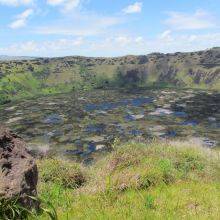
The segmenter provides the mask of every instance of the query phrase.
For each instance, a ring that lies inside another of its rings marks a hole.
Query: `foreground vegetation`
[[[220,219],[220,163],[219,152],[203,148],[194,143],[172,142],[161,143],[157,141],[149,144],[139,143],[115,144],[113,152],[98,161],[93,165],[88,167],[69,161],[64,161],[59,159],[51,158],[43,159],[38,161],[40,177],[39,186],[39,197],[43,201],[41,214],[29,215],[30,219],[120,219]]]
[[[39,187],[39,195],[45,200],[51,201],[56,209],[59,219],[169,219],[219,219],[220,209],[220,167],[218,154],[209,150],[194,146],[188,143],[177,143],[154,143],[150,144],[134,143],[129,143],[122,146],[116,145],[114,152],[99,161],[93,166],[89,168],[81,168],[77,165],[75,169],[72,168],[73,164],[57,160],[45,160],[39,161],[41,180]]]

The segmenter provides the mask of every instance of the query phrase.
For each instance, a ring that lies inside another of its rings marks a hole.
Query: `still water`
[[[112,144],[116,138],[125,141],[137,139],[143,141],[155,138],[160,139],[174,139],[176,138],[185,140],[193,138],[198,141],[205,147],[213,148],[220,146],[220,93],[192,90],[178,90],[167,89],[165,90],[146,90],[129,92],[114,90],[97,90],[92,92],[63,94],[47,97],[42,97],[35,99],[16,102],[6,105],[0,106],[0,123],[3,123],[24,138],[32,152],[38,154],[56,154],[64,157],[81,159],[87,162],[91,161],[97,153],[102,153],[111,149]]]

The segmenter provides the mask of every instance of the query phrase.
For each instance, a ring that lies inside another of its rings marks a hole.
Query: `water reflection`
[[[65,94],[49,97],[44,97],[33,100],[27,100],[13,104],[8,104],[0,108],[0,122],[4,123],[24,138],[35,151],[50,152],[69,157],[77,157],[85,159],[89,163],[98,152],[109,151],[114,140],[116,138],[126,141],[141,137],[145,139],[158,137],[163,139],[176,138],[197,138],[204,146],[209,147],[219,146],[220,138],[219,134],[220,128],[220,94],[201,91],[183,90],[179,91],[169,90],[151,90],[129,93],[125,93],[117,91],[105,91],[97,90],[88,94],[84,93],[80,94]]]

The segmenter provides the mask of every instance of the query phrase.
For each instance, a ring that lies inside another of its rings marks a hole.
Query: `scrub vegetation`
[[[68,159],[56,154],[44,154],[41,159],[37,159],[39,173],[38,192],[38,198],[32,198],[40,201],[39,210],[27,210],[20,206],[17,199],[10,200],[4,199],[0,201],[0,219],[50,219],[54,220],[91,219],[215,219],[220,219],[220,156],[218,148],[214,148],[216,142],[212,138],[218,138],[218,105],[220,87],[219,48],[214,48],[209,50],[190,53],[163,54],[157,53],[144,56],[129,56],[114,58],[94,58],[82,57],[42,58],[27,60],[0,61],[0,104],[13,103],[1,107],[3,122],[13,129],[24,135],[27,127],[27,137],[40,135],[54,139],[53,145],[61,150],[64,143],[72,144],[83,138],[89,152],[95,151],[99,152],[90,163],[77,162],[76,156],[71,158],[71,152],[80,155],[86,153],[77,149],[65,149],[66,153],[70,152]],[[184,142],[188,134],[200,134],[204,136],[211,135],[211,139],[203,138],[199,145],[198,140]],[[174,138],[181,130],[179,126],[188,126],[182,139]],[[53,103],[48,97],[42,98],[42,96],[69,92],[73,93],[56,95]],[[142,88],[148,88],[151,95],[140,97]],[[163,87],[174,87],[179,89],[173,91],[156,89]],[[24,100],[20,107],[12,102],[18,99]],[[29,104],[27,98],[33,99],[37,104]],[[202,91],[194,94],[194,89],[202,89]],[[110,134],[121,134],[124,140],[117,136]],[[99,100],[105,94],[105,102]],[[138,97],[132,91],[139,91]],[[189,88],[193,91],[180,91]],[[126,91],[130,92],[129,100]],[[46,129],[42,134],[42,130],[45,125]],[[86,136],[81,132],[86,130]],[[203,90],[209,90],[206,94]],[[90,103],[85,105],[89,99]],[[151,138],[147,139],[149,133]],[[163,123],[171,127],[166,127]],[[102,131],[105,136],[101,136]]]
[[[113,151],[92,165],[88,167],[69,161],[64,161],[57,158],[52,158],[38,160],[40,177],[39,188],[39,197],[46,204],[53,204],[40,214],[29,215],[29,219],[129,219],[219,219],[220,208],[220,178],[219,153],[213,150],[203,148],[194,143],[180,142],[164,142],[154,141],[151,143],[138,143],[132,142],[124,144],[115,143]]]
[[[141,56],[129,56],[113,58],[98,58],[80,57],[44,58],[40,58],[28,60],[0,61],[0,103],[5,103],[20,98],[61,93],[82,90],[86,91],[97,88],[102,89],[116,87],[116,88],[127,87],[159,87],[163,86],[199,88],[200,89],[213,89],[219,91],[220,73],[219,65],[220,59],[219,52],[219,48],[214,48],[209,50],[190,53],[185,53],[165,54],[157,53]]]

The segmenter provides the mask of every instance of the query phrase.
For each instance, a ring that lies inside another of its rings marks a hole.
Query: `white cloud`
[[[153,52],[161,52],[168,53],[180,51],[184,52],[201,50],[213,47],[220,44],[220,32],[216,33],[208,34],[180,34],[171,32],[168,34],[172,37],[173,41],[168,41],[164,38],[157,37],[152,39],[139,36],[120,35],[118,36],[110,36],[106,38],[102,38],[98,40],[94,40],[89,38],[83,38],[79,37],[73,38],[64,38],[56,40],[46,41],[30,41],[21,43],[13,44],[3,48],[0,48],[0,54],[12,55],[43,56],[60,56],[73,55],[96,56],[120,56],[128,54],[147,54]]]
[[[130,5],[123,9],[123,11],[125,14],[140,13],[142,10],[143,3],[141,2],[135,2],[134,4]]]
[[[125,36],[119,36],[115,38],[115,42],[119,44],[119,46],[126,46],[127,45],[132,41],[129,37]]]
[[[12,55],[22,55],[22,54],[26,55],[30,55],[37,56],[37,55],[42,56],[46,56],[51,55],[55,56],[63,52],[71,51],[72,52],[81,47],[84,43],[84,42],[83,38],[76,38],[74,39],[60,39],[52,41],[43,41],[39,42],[33,41],[29,41],[21,43],[13,44],[9,46],[4,48],[0,48],[0,53]]]
[[[21,28],[25,26],[26,24],[26,20],[21,19],[17,19],[19,20],[16,20],[9,25],[10,28],[15,29]]]
[[[26,26],[27,21],[29,17],[33,14],[33,9],[28,9],[26,10],[22,13],[18,15],[17,14],[16,20],[12,22],[9,26],[10,28],[15,29],[21,28],[25,26]]]
[[[25,5],[29,5],[33,3],[35,1],[33,0],[0,0],[0,4],[8,6],[16,6]]]
[[[124,35],[119,35],[119,36],[104,38],[106,39],[101,40],[98,42],[93,42],[89,48],[89,53],[95,54],[98,56],[119,56],[127,54],[132,54],[139,53],[139,52],[141,49],[143,53],[146,53],[142,50],[144,49],[145,39],[141,36],[136,37],[132,36]],[[103,52],[103,54],[100,54],[100,52]]]
[[[33,41],[26,41],[28,42],[18,43],[12,44],[7,47],[1,48],[0,47],[0,52],[5,54],[6,53],[10,55],[16,54],[14,55],[29,54],[34,52],[38,52],[39,50],[39,48],[38,48],[36,43]]]
[[[109,28],[119,24],[123,22],[123,21],[124,20],[119,17],[111,17],[94,14],[78,14],[77,16],[72,18],[69,21],[69,17],[65,20],[57,21],[49,26],[42,26],[34,28],[33,31],[34,33],[46,35],[56,35],[77,36],[91,36],[100,35],[102,34]]]
[[[151,38],[142,38],[142,42],[138,44],[136,42],[137,37],[131,37],[127,36],[122,38],[121,36],[118,41],[113,38],[109,38],[92,44],[92,45],[89,49],[88,54],[96,55],[101,56],[120,56],[130,54],[146,54],[154,52],[172,53],[177,51],[184,52],[188,52],[202,50],[209,48],[215,47],[216,45],[220,45],[220,33],[191,35],[189,34],[178,34],[166,31],[159,36],[155,38],[149,39]],[[171,37],[173,40],[167,40],[167,36]],[[160,36],[163,35],[163,37]]]
[[[203,29],[212,28],[216,26],[211,15],[207,12],[203,10],[197,10],[195,13],[191,14],[184,13],[178,12],[170,12],[168,13],[169,17],[165,22],[170,28],[178,30],[184,30]]]
[[[144,38],[141,36],[136,37],[122,36],[118,36],[115,38],[113,38],[113,43],[118,44],[118,46],[123,47],[130,45],[136,44],[135,45],[144,43]]]
[[[60,9],[64,12],[66,12],[71,11],[71,10],[76,8],[80,5],[81,1],[82,0],[47,0],[47,4],[53,6],[58,6],[62,8]]]
[[[157,51],[162,52],[178,52],[176,51],[184,52],[188,52],[202,50],[220,45],[220,31],[219,33],[205,34],[182,34],[174,33],[170,32],[164,39],[160,37],[156,39],[152,39],[149,43],[146,43],[146,48],[153,52]],[[169,37],[167,40],[167,36]],[[168,39],[170,38],[171,40]]]
[[[66,0],[47,0],[47,3],[50,5],[55,6],[63,4],[65,1]]]
[[[136,37],[134,41],[136,42],[134,43],[139,43],[137,44],[142,43],[144,42],[144,38],[140,36],[138,37]]]
[[[69,48],[69,50],[82,46],[84,42],[83,38],[78,38],[74,39],[61,39],[53,41],[49,41],[43,42],[42,47],[42,49],[47,50],[57,51],[64,50],[68,50]]]
[[[169,30],[167,30],[163,32],[160,36],[160,38],[162,38],[163,39],[168,37],[169,35],[170,37],[171,31]]]
[[[173,41],[173,37],[171,35],[171,30],[167,30],[165,31],[159,35],[159,39],[169,42],[169,41]]]
[[[56,25],[52,26],[46,26],[38,27],[33,30],[33,32],[37,34],[48,35],[57,35],[74,36],[94,36],[100,33],[100,31],[96,29],[86,29],[79,27],[77,28],[65,26],[63,27],[59,25],[55,26]]]
[[[195,35],[190,35],[188,38],[189,43],[190,42],[193,42],[197,40],[197,36]]]

